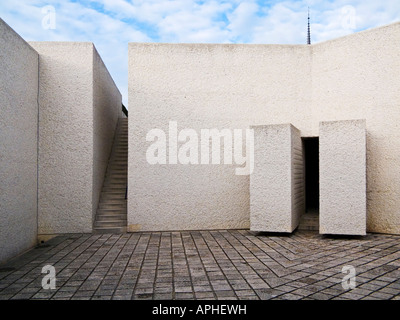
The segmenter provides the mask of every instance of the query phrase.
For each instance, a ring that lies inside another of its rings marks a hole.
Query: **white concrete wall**
[[[92,43],[60,42],[32,42],[31,45],[40,53],[40,100],[39,157],[39,235],[76,232],[91,232],[102,184],[118,118],[121,114],[121,96],[112,79]]]
[[[255,137],[255,152],[254,156],[255,162],[254,172],[250,176],[250,230],[255,231],[278,232],[292,232],[298,225],[301,214],[304,212],[304,183],[298,184],[299,173],[303,174],[302,148],[300,132],[290,124],[281,124],[283,125],[253,126]]]
[[[304,161],[303,144],[301,138],[301,134],[300,130],[290,125],[291,133],[291,200],[291,228],[293,232],[298,226],[300,221],[300,217],[304,214],[305,210],[305,174]]]
[[[0,18],[0,81],[1,85],[0,92],[0,263],[35,245],[37,237],[37,144],[38,103],[37,99],[38,93],[38,54]]]
[[[312,46],[313,55],[312,88],[312,121],[313,132],[318,133],[318,121],[327,121],[361,119],[366,119],[367,143],[367,231],[372,232],[391,233],[400,234],[400,85],[400,22],[391,25],[358,33]]]
[[[364,120],[350,120],[346,121],[320,122],[320,129],[319,143],[320,159],[320,217],[319,221],[320,225],[319,229],[321,234],[333,234],[366,235],[366,229],[366,124]]]
[[[184,128],[191,128],[196,130],[216,128],[241,129],[253,124],[287,123],[290,119],[294,125],[307,129],[308,113],[311,103],[308,89],[311,83],[310,72],[310,48],[306,46],[160,44],[142,44],[130,43],[129,48],[129,154],[128,181],[129,185],[128,208],[128,230],[212,229],[225,228],[249,228],[249,176],[235,176],[235,165],[149,165],[146,160],[146,151],[152,142],[146,142],[146,135],[152,128],[159,128],[167,132],[169,121],[177,121],[178,131]],[[291,119],[293,114],[297,115],[295,119]]]
[[[168,131],[168,121],[177,121],[179,129],[192,128],[198,131],[202,128],[243,128],[253,125],[291,123],[300,130],[303,137],[319,136],[319,121],[367,119],[367,230],[373,232],[400,233],[400,172],[398,162],[400,155],[399,123],[400,83],[400,22],[392,25],[355,34],[342,38],[310,46],[253,45],[129,44],[129,104],[131,112],[129,123],[129,178],[128,223],[132,230],[144,230],[236,228],[248,226],[250,213],[248,177],[239,177],[232,174],[234,166],[149,165],[144,154],[151,143],[146,141],[146,133],[155,127]]]
[[[95,216],[103,183],[114,138],[115,131],[119,117],[122,118],[122,97],[119,91],[95,47],[93,47],[93,182],[92,207],[93,217]]]
[[[38,234],[50,234],[74,232],[92,232],[92,191],[93,157],[93,45],[89,43],[47,42],[30,42],[40,55],[40,85],[39,148],[39,217]]]

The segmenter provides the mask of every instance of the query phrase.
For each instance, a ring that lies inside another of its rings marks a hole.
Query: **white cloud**
[[[200,42],[223,43],[260,43],[305,44],[307,35],[307,6],[311,8],[312,38],[313,42],[323,41],[358,31],[394,22],[400,20],[400,0],[367,1],[363,0],[289,0],[283,1],[239,0],[98,0],[0,0],[0,16],[26,40],[47,41],[93,41],[123,95],[125,104],[127,101],[127,42]],[[41,27],[43,16],[41,8],[46,5],[51,5],[56,8],[56,30],[46,30]],[[355,27],[349,28],[349,11],[342,11],[346,6],[350,6]]]
[[[201,5],[193,2],[189,5],[189,1],[185,1],[187,6],[165,16],[158,22],[156,24],[159,30],[160,40],[164,42],[224,42],[228,36],[228,31],[224,29],[224,24],[218,19],[219,15],[229,8],[229,6],[223,3],[219,3],[216,1],[208,1]]]
[[[260,20],[257,17],[257,13],[259,10],[259,6],[253,0],[248,2],[242,2],[234,9],[232,13],[228,15],[229,23],[227,27],[230,32],[230,38],[233,40],[244,41],[248,40],[251,36],[255,27],[256,20]]]

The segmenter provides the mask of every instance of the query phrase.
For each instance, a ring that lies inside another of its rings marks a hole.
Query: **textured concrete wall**
[[[354,119],[366,119],[367,129],[367,231],[400,234],[400,85],[400,22],[391,25],[358,33],[312,46],[313,55],[312,116],[313,122],[309,124],[317,134],[318,121],[328,121]]]
[[[146,141],[146,135],[152,128],[160,128],[168,132],[168,121],[177,121],[179,129],[188,128],[244,128],[250,125],[291,123],[300,130],[303,137],[319,136],[319,121],[367,119],[367,228],[369,232],[400,233],[399,199],[400,183],[400,169],[397,161],[400,157],[399,121],[400,81],[400,22],[388,26],[362,32],[334,40],[310,46],[250,45],[129,44],[129,103],[131,111],[137,121],[132,117],[129,124],[129,189],[128,222],[133,229],[149,230],[246,227],[249,217],[249,178],[232,176],[233,167],[219,166],[147,165],[145,154],[150,143]]]
[[[129,45],[129,106],[131,115],[129,119],[129,168],[128,229],[133,230],[215,229],[222,228],[249,228],[249,176],[235,176],[235,165],[168,165],[149,165],[146,160],[146,151],[152,142],[146,142],[146,135],[152,128],[159,128],[168,133],[168,121],[177,121],[178,131],[184,128],[191,128],[195,130],[216,128],[241,129],[253,124],[287,123],[290,119],[293,124],[308,129],[307,111],[311,104],[308,89],[311,83],[310,72],[310,48],[306,46],[229,45],[150,44],[130,44]]]
[[[38,93],[38,54],[0,18],[0,80],[1,84],[0,93],[0,263],[18,254],[36,244],[37,234],[37,145],[38,103],[37,99]]]
[[[298,225],[300,216],[304,210],[304,195],[303,184],[297,185],[298,174],[303,172],[302,148],[300,132],[290,124],[285,124],[281,125],[259,126],[252,127],[255,132],[255,165],[253,174],[250,175],[250,229],[254,231],[281,232],[292,232]]]
[[[301,215],[305,213],[305,174],[304,161],[303,144],[301,138],[301,132],[296,128],[290,125],[291,133],[291,229],[294,230],[299,224]]]
[[[75,232],[92,232],[92,195],[93,173],[93,45],[89,43],[43,42],[32,42],[31,44],[38,52],[40,56],[40,85],[39,148],[39,223],[38,230],[39,234],[49,234]]]
[[[121,114],[121,95],[92,43],[58,42],[32,42],[31,45],[40,53],[40,94],[39,163],[39,234],[48,234],[78,232],[91,232],[93,220],[96,211],[117,122]]]
[[[97,51],[93,46],[93,136],[93,182],[92,207],[93,217],[95,216],[107,166],[113,142],[116,127],[118,119],[122,117],[122,97],[112,78]]]
[[[320,234],[339,234],[362,235],[366,235],[366,126],[365,121],[361,120],[345,121],[321,122],[320,127],[319,147],[320,155]]]

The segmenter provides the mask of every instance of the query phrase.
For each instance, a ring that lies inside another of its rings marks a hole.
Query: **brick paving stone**
[[[369,296],[383,300],[388,300],[393,297],[393,295],[385,293],[379,291],[375,292],[374,292]]]
[[[173,296],[172,292],[170,293],[155,293],[153,297],[154,300],[172,300]]]
[[[109,296],[105,295],[104,296],[102,295],[96,295],[96,294],[90,299],[93,300],[111,300],[112,298],[112,297],[110,294]]]
[[[194,297],[193,293],[176,293],[175,296],[176,300],[177,299],[183,300],[194,299]]]
[[[236,296],[233,290],[217,290],[215,291],[214,292],[219,300],[223,298],[226,299],[236,298]]]
[[[326,293],[318,292],[316,293],[315,293],[311,295],[309,295],[309,297],[317,300],[329,300],[333,298],[335,296],[327,294]]]
[[[132,297],[133,300],[152,300],[153,298],[153,294],[133,294]]]
[[[13,296],[12,296],[11,300],[27,300],[31,298],[36,294],[34,293],[21,293],[21,292],[17,294]]]
[[[195,284],[193,288],[195,292],[207,292],[212,291],[212,287],[208,285],[205,285],[197,286]]]
[[[309,290],[303,289],[298,289],[291,292],[293,294],[299,295],[303,297],[311,296],[314,292]]]
[[[150,232],[106,235],[75,234],[58,236],[1,266],[0,271],[0,299],[92,299],[96,300],[125,299],[263,299],[343,300],[366,299],[394,300],[400,297],[400,236],[376,234],[369,234],[364,237],[347,237],[341,238],[325,236],[310,232],[297,231],[289,235],[257,233],[246,230],[213,230],[215,231]],[[56,290],[42,290],[41,285],[41,269],[46,263],[56,267]],[[342,286],[343,277],[342,268],[346,265],[354,266],[356,271],[356,289],[345,291]]]
[[[281,300],[299,300],[303,297],[302,296],[290,293],[286,293],[278,297]]]
[[[386,288],[383,288],[376,292],[381,292],[390,294],[394,296],[395,295],[399,293],[399,290],[394,289],[389,287],[384,287]]]
[[[371,296],[367,296],[361,299],[362,300],[381,300],[381,299]]]
[[[345,292],[337,296],[338,298],[354,300],[359,300],[365,297],[366,295],[356,293],[358,292],[353,290],[351,291]]]

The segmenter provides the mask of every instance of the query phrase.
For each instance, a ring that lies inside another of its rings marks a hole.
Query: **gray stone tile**
[[[195,292],[195,295],[196,299],[215,299],[214,293],[210,291],[198,291],[200,292]]]
[[[0,273],[0,299],[127,299],[274,299],[343,299],[398,299],[400,291],[400,260],[394,256],[400,250],[400,236],[378,235],[368,235],[360,240],[332,239],[314,233],[297,231],[288,236],[264,235],[244,230],[221,230],[217,231],[194,231],[112,235],[66,235],[55,238],[60,245],[49,250],[29,252],[16,259],[14,271]],[[58,270],[57,290],[49,291],[41,289],[41,267],[44,262],[54,264]],[[357,273],[357,288],[344,291],[341,284],[344,275],[341,271],[342,265],[355,265]]]

